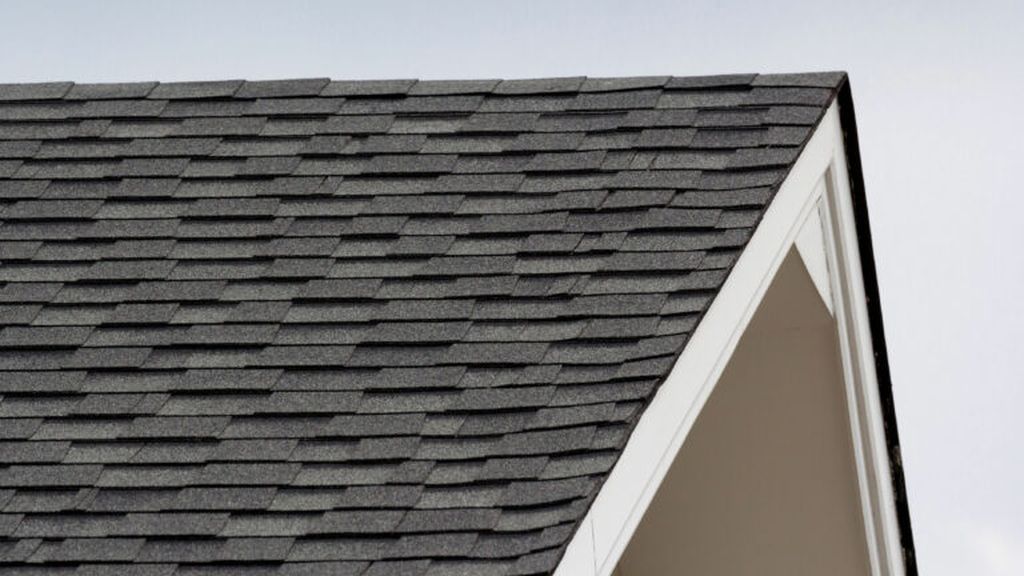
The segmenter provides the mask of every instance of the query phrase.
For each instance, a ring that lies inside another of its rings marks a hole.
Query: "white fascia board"
[[[862,267],[843,138],[838,137],[833,152],[833,160],[823,179],[822,219],[834,307],[847,392],[850,420],[867,540],[873,575],[900,576],[906,573],[900,536],[888,451]]]
[[[901,561],[893,560],[893,550],[899,558],[899,536],[888,473],[888,462],[874,376],[874,365],[862,357],[872,358],[868,323],[858,254],[848,249],[857,247],[838,109],[833,102],[766,211],[764,217],[667,378],[640,419],[620,457],[570,543],[554,576],[610,576],[748,325],[783,260],[807,226],[817,226],[819,235],[803,241],[817,272],[815,281],[831,308],[840,293],[848,304],[842,310],[861,308],[854,318],[859,342],[866,343],[847,364],[859,372],[870,372],[872,378],[861,379],[864,388],[873,388],[874,402],[857,410],[860,415],[857,425],[872,436],[867,442],[857,439],[858,444],[869,444],[857,460],[862,492],[883,478],[882,495],[875,499],[862,495],[866,515],[877,507],[889,509],[864,520],[877,528],[879,515],[883,516],[881,541],[873,530],[868,531],[869,544],[882,544],[889,551],[873,552],[873,573],[897,576],[903,573]],[[838,277],[839,267],[828,265],[837,261],[837,251],[845,251],[844,277]],[[824,239],[837,229],[848,238],[839,244]],[[835,202],[827,217],[820,214],[818,208]],[[857,284],[852,290],[840,284]],[[857,270],[845,271],[854,262]],[[829,275],[826,283],[822,271]]]

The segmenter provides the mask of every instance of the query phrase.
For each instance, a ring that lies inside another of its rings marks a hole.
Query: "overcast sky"
[[[97,1],[4,1],[0,5],[0,82],[55,80],[108,81],[315,77],[352,78],[416,77],[429,78],[646,75],[846,69],[852,78],[912,518],[921,573],[931,575],[1024,575],[1024,254],[1024,192],[1020,185],[1024,163],[1024,2],[957,2],[703,1],[357,1]]]

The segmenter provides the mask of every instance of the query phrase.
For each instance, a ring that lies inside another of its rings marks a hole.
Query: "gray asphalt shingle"
[[[669,370],[845,76],[828,74],[502,80],[297,80],[103,84],[0,84],[0,458],[0,563],[94,576],[136,572],[150,576],[212,573],[486,575],[550,573],[645,405]]]

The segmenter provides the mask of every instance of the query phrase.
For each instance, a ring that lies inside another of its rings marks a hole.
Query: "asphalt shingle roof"
[[[666,375],[845,76],[829,74],[462,81],[327,81],[0,85],[0,571],[88,574],[195,574],[506,575],[550,573],[657,387]]]

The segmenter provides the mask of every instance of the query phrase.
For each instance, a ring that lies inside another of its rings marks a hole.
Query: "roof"
[[[287,81],[0,85],[0,463],[0,563],[92,574],[123,573],[129,562],[148,575],[207,573],[330,574],[544,574],[552,571],[641,414],[681,351],[819,119],[846,79],[842,74],[451,81]]]

